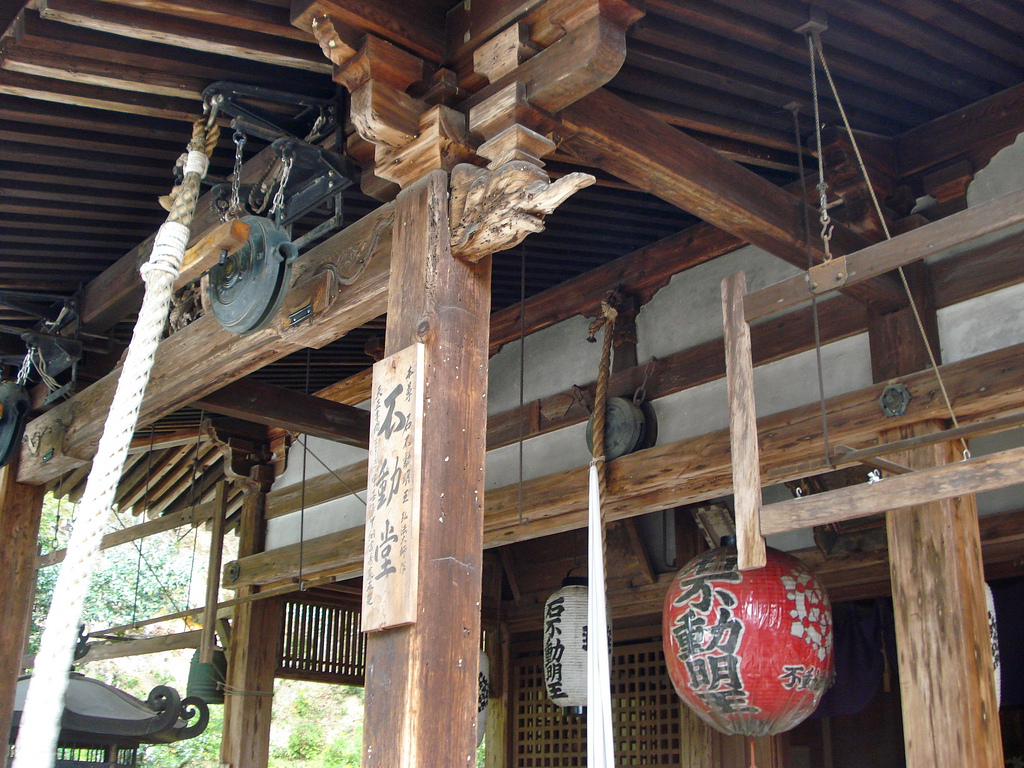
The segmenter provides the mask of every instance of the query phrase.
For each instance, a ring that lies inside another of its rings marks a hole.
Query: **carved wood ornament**
[[[493,170],[460,163],[452,171],[449,213],[451,225],[451,247],[453,256],[473,263],[486,255],[511,248],[523,241],[527,235],[544,230],[544,218],[575,192],[594,183],[595,177],[584,173],[573,173],[551,182],[546,172],[532,163],[521,160],[512,160]]]

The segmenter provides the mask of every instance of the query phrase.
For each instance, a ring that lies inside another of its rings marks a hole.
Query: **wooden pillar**
[[[233,768],[266,768],[268,763],[274,679],[278,663],[282,609],[281,597],[277,597],[240,604],[236,608],[228,649],[227,685],[221,753],[221,765]],[[265,510],[266,492],[262,486],[243,498],[239,532],[239,557],[263,551],[265,527]],[[253,593],[257,588],[250,587],[239,590],[239,596]],[[253,467],[253,477],[258,476],[263,466]]]
[[[474,264],[455,260],[450,253],[447,173],[435,170],[404,190],[397,199],[389,291],[386,355],[393,354],[419,341],[425,345],[425,390],[420,461],[421,492],[416,623],[370,633],[367,641],[363,768],[413,766],[470,766],[474,764],[481,584],[483,506],[490,285],[490,256]]]
[[[39,528],[45,488],[17,483],[17,456],[13,461],[0,471],[0,573],[5,582],[0,590],[0,615],[5,619],[0,625],[0,732],[5,743],[10,730],[16,683],[20,671],[28,629],[31,619],[35,587],[35,563]]]
[[[983,586],[983,574],[976,504],[972,495],[887,513],[887,529],[897,642],[905,748],[908,768],[970,765],[979,768],[1001,768],[1003,761]],[[872,319],[870,327],[871,354],[874,379],[880,382],[927,367],[927,354],[909,309]],[[895,459],[915,470],[959,460],[958,446],[949,443],[918,449]],[[907,272],[933,349],[938,354],[934,308],[920,270]],[[884,442],[940,430],[945,425],[932,421],[883,434]]]

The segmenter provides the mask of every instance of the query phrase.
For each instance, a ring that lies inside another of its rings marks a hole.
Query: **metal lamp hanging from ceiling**
[[[545,603],[543,626],[543,655],[545,683],[549,699],[560,707],[569,708],[578,713],[587,705],[587,673],[588,595],[587,578],[567,577],[559,590],[552,594]]]
[[[737,549],[733,546],[723,546],[692,559],[673,580],[666,597],[663,624],[663,642],[668,669],[677,693],[703,720],[724,733],[755,737],[780,733],[796,726],[814,711],[833,677],[833,642],[831,608],[826,590],[797,559],[769,547],[765,568],[740,572],[737,567]]]

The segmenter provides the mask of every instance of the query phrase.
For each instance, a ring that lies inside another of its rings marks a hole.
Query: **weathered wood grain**
[[[727,495],[732,487],[728,429],[626,455],[608,464],[607,512],[611,521]],[[528,524],[519,524],[519,484],[488,491],[483,545],[492,547],[583,527],[586,523],[587,467],[580,467],[523,483],[523,503],[530,511]],[[942,373],[954,405],[963,423],[988,418],[1003,411],[1024,408],[1024,384],[1019,375],[1018,361],[1024,353],[1024,345],[1017,346],[942,367]],[[932,372],[924,371],[901,379],[914,396],[906,414],[882,421],[877,402],[881,386],[870,387],[827,400],[827,411],[832,439],[858,447],[877,444],[880,427],[894,427],[945,416],[946,410]],[[777,483],[827,471],[821,459],[820,406],[814,404],[759,419],[761,474],[765,482]],[[362,528],[321,537],[305,544],[304,569],[310,573],[329,572],[351,577],[360,574],[362,555]],[[298,546],[294,545],[239,560],[239,577],[235,584],[276,582],[291,577],[297,572]]]
[[[746,294],[746,278],[742,271],[725,278],[721,282],[730,430],[730,451],[733,479],[738,556],[738,568],[745,570],[764,567],[767,560],[760,515],[762,499],[750,329],[743,316],[743,301]]]
[[[846,257],[847,286],[854,285],[929,256],[937,256],[978,246],[987,246],[999,239],[1016,235],[1024,228],[1024,190],[1004,195],[979,206],[962,211],[920,228],[911,230],[890,240],[867,247]],[[749,322],[773,313],[789,309],[811,299],[806,275],[798,275],[748,295],[745,304],[745,315]]]
[[[160,343],[139,421],[140,428],[180,407],[305,346],[320,347],[383,313],[385,308],[390,259],[392,205],[385,205],[300,257],[294,265],[291,292],[299,291],[320,266],[340,263],[343,274],[358,262],[362,271],[350,284],[337,286],[332,303],[321,313],[298,325],[286,327],[273,323],[266,329],[241,337],[225,331],[210,313]],[[93,457],[103,422],[95,416],[108,410],[120,367],[72,399],[51,410],[27,425],[20,480],[39,483],[53,478]],[[48,461],[43,459],[52,448],[54,453]]]
[[[369,411],[250,379],[245,377],[195,401],[194,405],[215,413],[359,447],[366,449],[369,443]]]
[[[491,261],[488,256],[473,264],[451,258],[449,242],[447,174],[435,170],[398,197],[385,347],[388,355],[419,341],[425,345],[421,523],[420,528],[418,617],[414,625],[371,634],[367,637],[364,730],[364,766],[466,765],[475,753],[477,670],[480,624],[487,367]],[[424,717],[441,700],[447,702],[449,718]]]
[[[0,550],[0,573],[4,574],[5,584],[0,593],[0,613],[4,618],[0,636],[0,733],[9,733],[14,704],[16,682],[21,670],[22,657],[32,613],[33,596],[36,582],[34,565],[40,520],[45,489],[16,482],[17,458],[0,471],[0,538],[4,543]]]
[[[713,150],[601,88],[561,112],[564,138],[560,146],[586,161],[737,236],[803,269],[807,264],[807,245],[802,238],[803,202]],[[904,306],[905,299],[893,279],[880,277],[851,289],[851,294],[881,312]],[[837,223],[831,242],[832,252],[838,255],[862,249],[869,241]],[[824,250],[819,236],[813,232],[810,247],[816,261],[822,261]]]

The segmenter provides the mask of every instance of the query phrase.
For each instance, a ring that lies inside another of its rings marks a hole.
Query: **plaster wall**
[[[750,245],[720,258],[677,275],[642,308],[637,318],[638,358],[641,363],[722,337],[720,286],[723,277],[743,269],[752,291],[797,274],[799,270]],[[941,358],[946,364],[1024,341],[1024,285],[1016,285],[938,311]],[[575,317],[531,335],[525,341],[525,375],[523,399],[528,402],[592,381],[596,377],[601,345],[586,343],[589,318]],[[661,445],[728,427],[726,385],[722,379],[653,401]],[[754,369],[758,416],[764,416],[818,401],[819,392],[816,354],[810,351]],[[583,424],[524,441],[522,448],[522,479],[529,480],[586,464],[589,460]],[[823,346],[820,356],[826,398],[872,385],[867,336],[861,335]],[[979,171],[967,194],[971,206],[1024,187],[1024,136],[995,156],[988,167]],[[519,406],[519,344],[514,341],[490,359],[488,410],[493,415]],[[307,509],[302,515],[305,539],[363,524],[365,509],[361,499],[351,496]],[[310,437],[305,473],[309,479],[326,473],[325,465],[337,469],[364,459],[367,452]],[[515,483],[520,479],[520,446],[513,445],[488,452],[486,487],[491,489]],[[269,521],[267,549],[298,542],[300,515],[295,513]],[[1019,507],[1024,485],[978,496],[979,509],[984,515]],[[290,451],[287,471],[274,483],[277,489],[302,481],[303,446],[299,441]],[[1020,429],[1003,436],[972,441],[975,456],[1024,442]],[[809,530],[773,537],[772,545],[789,550],[812,544]],[[784,487],[765,488],[765,502],[781,500],[790,494]]]

